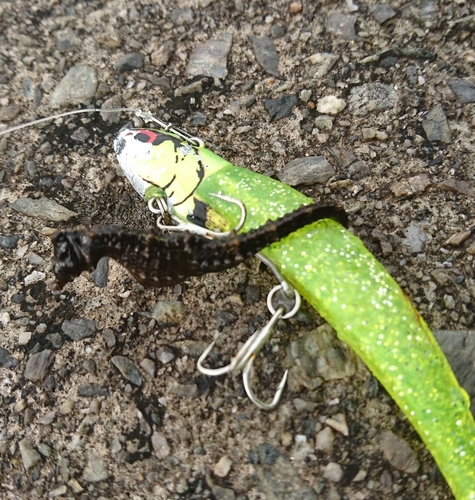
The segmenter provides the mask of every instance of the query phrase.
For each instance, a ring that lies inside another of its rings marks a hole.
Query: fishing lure
[[[262,251],[278,270],[335,329],[340,339],[348,344],[361,358],[403,411],[429,449],[458,500],[475,500],[475,426],[467,393],[461,388],[429,328],[395,281],[358,238],[336,221],[325,218],[294,231],[285,238]],[[307,197],[277,181],[235,166],[206,149],[201,142],[188,137],[158,121],[161,130],[124,130],[118,134],[114,146],[121,167],[139,193],[146,199],[165,196],[169,208],[176,218],[224,230],[234,226],[240,218],[236,207],[217,198],[214,194],[232,196],[244,202],[248,212],[242,231],[247,232],[265,225],[267,220],[275,220],[311,202]]]
[[[340,339],[348,344],[361,358],[400,407],[425,443],[458,500],[475,500],[475,426],[467,393],[461,388],[429,328],[394,280],[359,240],[336,220],[318,217],[316,222],[302,224],[292,221],[292,212],[311,203],[310,199],[277,181],[235,166],[205,148],[201,140],[154,118],[161,130],[122,130],[113,144],[121,167],[140,195],[151,203],[157,202],[176,224],[185,223],[223,231],[236,227],[242,212],[223,198],[232,197],[241,201],[246,207],[248,213],[241,230],[245,233],[256,229],[267,242],[274,241],[269,235],[276,234],[267,221],[289,216],[290,228],[287,236],[261,251],[283,277],[293,285],[336,331]],[[72,278],[92,255],[88,232],[57,235],[58,259],[73,266],[57,267],[60,284]],[[231,241],[239,241],[232,251],[233,258],[244,253],[239,249],[241,238],[231,234]],[[195,266],[192,256],[180,276],[190,275],[188,266]],[[205,248],[207,244],[200,240],[191,250],[194,256],[197,248]],[[163,241],[163,235],[150,235],[144,236],[156,242]],[[166,245],[182,240],[168,237]],[[97,230],[91,234],[93,239],[103,230]],[[259,248],[251,242],[252,252]],[[226,258],[220,258],[217,270]],[[74,262],[82,263],[74,270]],[[89,253],[81,254],[88,247]]]

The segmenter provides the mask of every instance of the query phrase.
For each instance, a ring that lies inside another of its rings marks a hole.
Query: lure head
[[[175,135],[159,130],[135,129],[125,129],[118,134],[114,141],[114,149],[119,163],[124,173],[139,195],[143,197],[149,196],[153,192],[164,193],[176,214],[184,218],[196,217],[197,205],[199,201],[195,193],[204,179],[218,170],[230,164],[204,147],[197,147],[180,139]]]
[[[83,272],[91,269],[95,266],[97,262],[92,262],[90,253],[88,250],[90,246],[90,239],[85,231],[56,231],[52,237],[52,241],[54,248],[54,257],[53,270],[56,279],[54,285],[55,289],[62,289],[65,285]]]
[[[153,186],[164,190],[174,205],[178,205],[186,201],[192,194],[204,176],[205,166],[200,156],[197,148],[167,133],[160,131],[141,129],[127,129],[120,132],[114,140],[114,149],[121,167],[128,179],[139,194],[144,198],[147,189]]]

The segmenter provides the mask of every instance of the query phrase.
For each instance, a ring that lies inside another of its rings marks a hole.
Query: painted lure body
[[[429,328],[395,281],[367,249],[360,240],[336,221],[324,219],[302,228],[262,251],[277,267],[280,272],[333,327],[341,340],[347,343],[361,358],[403,411],[427,446],[458,500],[475,500],[475,426],[467,393],[461,388]],[[213,225],[227,230],[239,221],[239,208],[214,197],[213,193],[231,195],[245,203],[248,213],[242,233],[257,228],[311,202],[308,198],[293,189],[274,180],[235,166],[203,147],[195,148],[168,133],[146,130],[125,130],[120,133],[115,142],[115,149],[121,166],[142,197],[164,189],[178,215],[194,222],[212,221]]]

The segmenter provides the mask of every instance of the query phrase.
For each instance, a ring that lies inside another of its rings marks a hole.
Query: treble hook
[[[186,223],[180,218],[170,213],[170,208],[165,198],[151,198],[148,202],[148,207],[151,212],[160,215],[156,222],[158,229],[167,230],[171,232],[178,232],[185,231],[210,238],[225,238],[237,232],[243,227],[247,214],[245,205],[238,199],[225,195],[210,193],[210,195],[237,205],[241,210],[241,216],[237,225],[231,230],[223,232],[212,231],[206,228],[201,227],[191,223]],[[176,224],[173,225],[163,224],[161,221],[167,218]],[[156,202],[157,207],[153,206]]]
[[[299,308],[301,301],[300,296],[296,290],[293,290],[295,295],[295,302],[294,307],[290,311],[286,313],[286,308],[282,305],[275,309],[272,305],[272,298],[279,289],[285,290],[282,285],[278,285],[270,291],[268,298],[268,303],[273,315],[266,325],[261,329],[256,331],[244,344],[228,365],[215,369],[205,368],[203,364],[216,344],[217,338],[212,342],[199,358],[197,365],[199,371],[206,375],[213,376],[217,376],[239,370],[243,370],[243,384],[246,392],[250,400],[260,408],[264,410],[271,410],[275,408],[279,402],[287,380],[288,374],[288,370],[286,370],[278,386],[272,401],[266,404],[257,397],[251,387],[251,372],[254,359],[272,334],[273,328],[279,319],[287,319],[295,315]]]

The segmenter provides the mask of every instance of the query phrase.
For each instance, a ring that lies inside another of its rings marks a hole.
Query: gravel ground
[[[219,330],[223,332],[222,352],[214,361],[224,363],[250,333],[267,322],[265,296],[275,282],[254,260],[225,273],[190,280],[172,289],[143,289],[112,261],[106,286],[99,287],[85,274],[60,292],[51,290],[52,230],[103,223],[145,227],[154,221],[120,172],[112,150],[113,135],[134,115],[118,113],[67,118],[0,137],[0,494],[1,498],[266,499],[453,499],[430,454],[385,391],[312,309],[305,305],[297,317],[278,326],[275,337],[261,356],[259,393],[269,398],[285,367],[291,368],[290,383],[277,410],[262,413],[245,397],[240,377],[206,378],[196,371],[196,358]],[[351,227],[402,286],[433,329],[447,331],[439,335],[464,381],[474,387],[474,343],[469,330],[474,326],[474,241],[475,153],[475,13],[470,1],[456,0],[321,2],[195,0],[176,3],[168,1],[50,2],[0,2],[0,129],[80,106],[109,107],[123,106],[147,109],[203,138],[211,149],[233,163],[283,180],[315,199],[339,200],[350,214]],[[107,270],[101,269],[93,279],[105,283]]]

